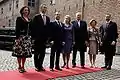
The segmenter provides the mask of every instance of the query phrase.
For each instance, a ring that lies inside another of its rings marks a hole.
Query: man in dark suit
[[[51,48],[50,62],[50,71],[54,71],[53,67],[54,69],[54,59],[56,54],[55,68],[57,70],[61,70],[59,71],[63,70],[59,67],[59,60],[62,47],[64,44],[64,30],[63,25],[60,21],[60,14],[61,13],[57,12],[55,14],[55,21],[51,22],[51,27],[52,31],[51,29],[52,34],[50,35],[52,35],[52,39],[51,39],[53,42],[53,44]]]
[[[101,42],[102,40],[101,45],[103,46],[103,50],[105,54],[105,66],[101,68],[107,68],[105,69],[110,70],[112,65],[113,57],[115,54],[116,48],[116,44],[117,40],[116,40],[118,37],[117,28],[117,24],[116,23],[111,21],[110,18],[111,20],[111,15],[109,14],[107,14],[105,18],[106,18],[106,23],[103,24],[100,28],[101,38]]]
[[[40,8],[41,10],[40,14],[36,15],[33,19],[32,32],[32,37],[35,41],[34,42],[34,48],[35,52],[34,57],[35,70],[38,71],[45,71],[45,70],[42,65],[43,65],[43,61],[45,56],[45,52],[46,46],[45,47],[48,37],[49,28],[50,18],[46,15],[47,7],[45,4],[42,4]]]
[[[77,51],[80,51],[80,56],[81,64],[81,68],[84,68],[85,62],[85,52],[87,47],[86,46],[88,39],[87,26],[86,22],[81,20],[81,14],[79,11],[77,14],[76,12],[76,18],[78,19],[72,22],[73,23],[74,33],[75,43],[73,49],[73,61],[72,59],[73,68],[76,67],[76,57]]]

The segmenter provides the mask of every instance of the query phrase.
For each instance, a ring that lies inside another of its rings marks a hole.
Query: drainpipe
[[[14,0],[12,2],[13,6],[12,11],[12,26],[15,27],[14,22]]]
[[[85,0],[82,0],[82,21],[84,19],[84,15],[85,5]]]

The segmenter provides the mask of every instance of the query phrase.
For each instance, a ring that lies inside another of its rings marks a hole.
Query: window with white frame
[[[35,7],[35,0],[28,0],[28,6],[33,7]]]
[[[9,19],[9,27],[11,27],[11,19]]]
[[[3,8],[1,8],[1,14],[3,14]]]
[[[16,0],[16,8],[18,8],[19,0]]]
[[[9,11],[11,11],[12,4],[9,4]]]

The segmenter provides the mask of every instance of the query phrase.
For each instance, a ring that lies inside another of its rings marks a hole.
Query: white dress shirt
[[[77,19],[78,25],[80,28],[80,20],[78,21]]]
[[[46,25],[46,14],[40,13],[44,22],[44,25]]]
[[[61,23],[60,21],[55,19],[55,20],[59,26],[60,25],[62,28]]]

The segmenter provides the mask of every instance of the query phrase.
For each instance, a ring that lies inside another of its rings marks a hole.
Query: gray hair
[[[47,8],[47,5],[46,4],[42,4],[41,3],[40,8],[45,7]]]

